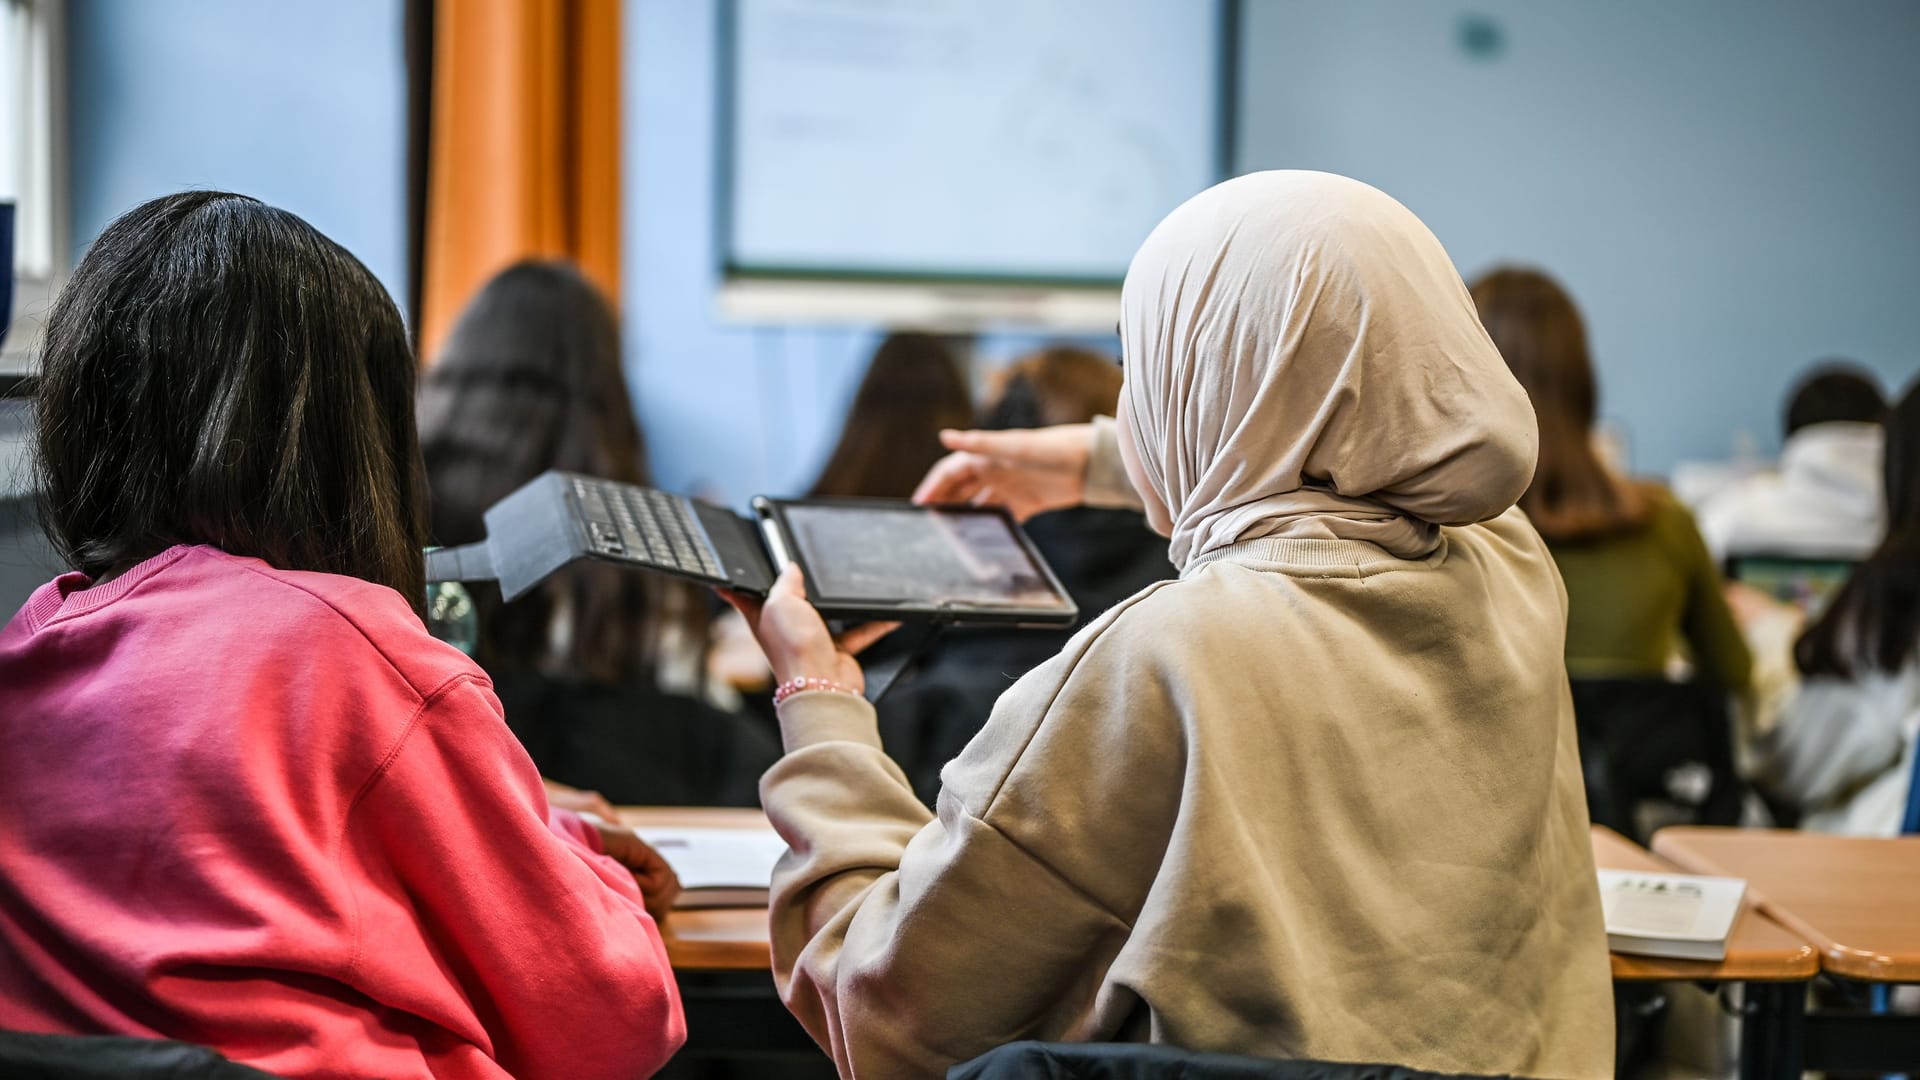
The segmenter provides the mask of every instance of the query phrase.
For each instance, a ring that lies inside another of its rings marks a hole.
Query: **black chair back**
[[[232,1062],[209,1049],[185,1043],[118,1036],[83,1036],[0,1032],[0,1075],[13,1080],[277,1080],[272,1074]]]
[[[1089,1043],[1049,1043],[1026,1041],[1005,1045],[948,1070],[947,1080],[1512,1080],[1508,1078],[1436,1074],[1396,1066],[1304,1061],[1281,1061],[1214,1053],[1193,1052],[1162,1045]]]
[[[1645,844],[1648,830],[1641,827],[1643,809],[1658,809],[1662,824],[1738,825],[1746,788],[1734,769],[1731,718],[1725,695],[1707,686],[1653,679],[1574,679],[1572,689],[1591,819]]]

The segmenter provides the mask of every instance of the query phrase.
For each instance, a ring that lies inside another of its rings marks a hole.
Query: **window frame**
[[[24,73],[26,87],[24,143],[28,152],[27,175],[23,178],[16,220],[16,259],[38,253],[35,263],[19,268],[15,278],[9,334],[0,349],[0,377],[30,374],[31,357],[37,352],[45,317],[70,268],[66,44],[67,0],[0,0],[0,7],[26,12],[30,69]]]

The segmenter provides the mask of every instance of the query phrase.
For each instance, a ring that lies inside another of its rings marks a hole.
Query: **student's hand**
[[[778,684],[808,677],[828,680],[857,692],[865,692],[864,674],[855,655],[898,627],[899,623],[872,623],[854,628],[836,638],[806,596],[802,572],[796,564],[786,566],[763,603],[728,592],[721,595],[742,615],[766,656]]]
[[[712,624],[707,670],[710,678],[741,692],[758,692],[770,689],[772,673],[765,656],[744,618],[736,611],[729,611]]]
[[[663,857],[632,830],[613,822],[588,819],[599,834],[603,853],[619,862],[631,872],[642,895],[645,908],[657,923],[663,924],[682,890],[673,870]]]
[[[1792,606],[1776,599],[1764,591],[1744,582],[1733,581],[1724,584],[1724,595],[1737,623],[1745,630],[1772,619],[1789,615],[1796,610]]]
[[[583,814],[592,814],[604,821],[617,822],[617,815],[611,804],[597,791],[583,790],[543,777],[542,782],[546,790],[548,802],[551,806]]]
[[[1043,512],[1080,505],[1084,497],[1092,440],[1092,425],[1081,423],[1035,429],[1000,431],[941,431],[941,443],[951,452],[934,465],[913,495],[915,503],[962,503],[1003,505],[1020,521]]]

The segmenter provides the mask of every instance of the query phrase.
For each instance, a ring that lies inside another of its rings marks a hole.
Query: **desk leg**
[[[1800,1078],[1804,1070],[1805,1040],[1805,997],[1808,986],[1802,982],[1748,982],[1743,985],[1739,1080],[1771,1080],[1775,1078]]]

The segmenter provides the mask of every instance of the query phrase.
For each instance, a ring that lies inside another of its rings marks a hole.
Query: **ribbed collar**
[[[1436,569],[1445,563],[1449,546],[1443,532],[1438,548],[1427,556],[1417,559],[1403,559],[1370,542],[1353,540],[1280,538],[1270,537],[1248,540],[1208,551],[1193,557],[1180,576],[1185,579],[1212,562],[1230,562],[1262,570],[1306,577],[1348,577],[1361,578],[1385,572]]]
[[[104,584],[93,586],[87,575],[77,572],[63,574],[34,592],[22,609],[21,616],[28,633],[35,633],[56,617],[74,616],[95,610],[125,595],[147,579],[180,559],[193,549],[188,546],[175,546],[145,560]]]

